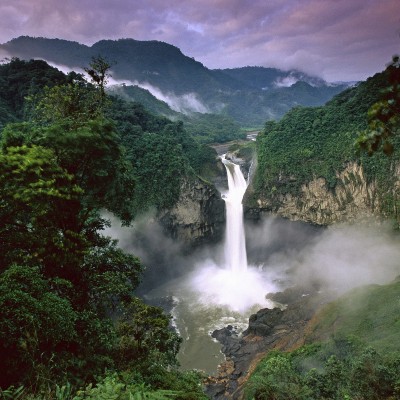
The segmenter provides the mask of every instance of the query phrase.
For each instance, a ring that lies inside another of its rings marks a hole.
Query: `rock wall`
[[[252,201],[256,206],[247,207],[246,213],[249,218],[258,218],[260,213],[269,212],[293,220],[299,220],[320,225],[328,225],[336,223],[363,219],[378,218],[381,213],[380,199],[375,182],[368,183],[362,167],[356,163],[349,163],[344,169],[336,174],[337,183],[334,189],[330,190],[324,178],[315,178],[302,186],[299,194],[295,196],[290,193],[267,196],[258,196]]]
[[[214,242],[221,239],[225,225],[225,204],[220,194],[213,185],[207,183],[197,178],[187,178],[182,182],[180,190],[180,196],[178,201],[173,208],[160,212],[159,219],[164,229],[169,236],[183,241],[193,245],[210,242]]]

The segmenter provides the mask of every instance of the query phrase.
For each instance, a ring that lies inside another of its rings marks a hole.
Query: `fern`
[[[16,400],[21,399],[25,392],[25,388],[22,386],[15,388],[12,386],[5,390],[0,389],[0,399],[9,400]]]
[[[167,390],[153,390],[144,384],[131,384],[127,385],[121,381],[119,377],[115,374],[105,378],[94,387],[91,384],[87,386],[85,390],[78,391],[77,395],[72,400],[167,400],[174,399],[183,394],[182,392]]]
[[[59,385],[56,385],[55,395],[55,399],[58,400],[68,400],[72,399],[72,387],[70,383],[67,383],[67,384],[60,387]]]

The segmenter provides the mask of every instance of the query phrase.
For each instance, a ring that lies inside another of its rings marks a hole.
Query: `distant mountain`
[[[93,57],[101,55],[112,63],[112,74],[114,79],[124,81],[126,85],[138,85],[148,90],[152,95],[165,102],[175,111],[186,112],[204,112],[223,114],[231,117],[242,125],[253,126],[263,125],[266,120],[279,118],[295,105],[311,106],[323,104],[336,94],[345,89],[346,85],[331,85],[319,78],[310,76],[298,71],[282,71],[273,68],[249,67],[233,69],[211,70],[192,58],[186,56],[176,47],[160,41],[138,41],[133,39],[103,40],[89,46],[66,40],[28,37],[23,36],[0,45],[0,49],[11,57],[25,59],[40,58],[52,63],[74,68],[87,66]],[[144,94],[136,91],[139,97]]]
[[[224,69],[220,71],[239,81],[243,82],[253,89],[269,90],[284,87],[289,87],[299,81],[305,82],[314,87],[320,87],[327,86],[327,83],[321,78],[310,76],[302,72],[296,70],[284,71],[275,68],[255,67],[247,67],[228,69]]]

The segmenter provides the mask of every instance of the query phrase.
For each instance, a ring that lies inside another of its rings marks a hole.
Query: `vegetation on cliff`
[[[348,89],[336,96],[324,106],[311,108],[296,107],[289,112],[278,122],[267,122],[257,139],[258,166],[253,187],[254,192],[248,200],[250,205],[260,197],[269,198],[274,203],[278,205],[282,195],[290,194],[296,197],[300,193],[302,185],[316,178],[324,178],[329,189],[335,189],[338,172],[342,171],[349,162],[354,161],[362,165],[369,182],[376,180],[381,196],[382,206],[390,215],[394,213],[395,188],[393,184],[393,169],[400,156],[400,137],[393,136],[394,151],[390,158],[378,153],[372,157],[358,151],[354,144],[360,132],[367,128],[367,111],[382,98],[382,93],[389,85],[389,71],[387,70],[352,88]]]

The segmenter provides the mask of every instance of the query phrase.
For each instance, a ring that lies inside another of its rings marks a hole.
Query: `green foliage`
[[[107,237],[98,236],[93,238],[93,244],[84,256],[82,268],[89,284],[86,289],[90,303],[94,309],[103,314],[115,309],[122,301],[129,299],[133,291],[139,285],[142,266],[138,258],[130,254],[124,253],[118,246],[118,242]]]
[[[55,68],[49,66],[45,61],[37,60],[24,61],[14,57],[10,62],[0,65],[0,109],[5,112],[0,112],[0,130],[6,123],[23,119],[25,111],[25,97],[31,95],[37,94],[46,86],[50,87],[68,82],[69,78]]]
[[[57,164],[53,151],[39,146],[10,147],[0,154],[0,190],[1,198],[0,216],[2,223],[0,227],[0,236],[2,244],[2,252],[0,256],[2,270],[13,262],[20,263],[42,263],[45,257],[50,257],[51,251],[60,251],[67,250],[65,262],[68,258],[68,249],[72,251],[80,243],[79,233],[72,230],[74,220],[73,213],[79,210],[78,196],[82,193],[79,187],[73,183],[73,176],[69,174]]]
[[[78,391],[77,395],[71,400],[102,400],[100,399],[109,400],[162,400],[175,399],[179,396],[179,392],[168,390],[153,390],[149,387],[143,384],[144,383],[138,384],[133,383],[127,384],[116,374],[105,376],[102,381],[97,383],[94,388],[91,384],[84,390]]]
[[[62,353],[57,349],[62,348],[76,339],[75,323],[77,319],[77,315],[69,301],[60,297],[52,291],[51,284],[40,272],[38,268],[34,268],[18,266],[12,266],[0,275],[0,307],[2,311],[0,315],[0,324],[2,328],[0,334],[0,345],[2,357],[1,363],[2,371],[1,383],[7,385],[12,383],[16,376],[23,378],[31,387],[35,387],[42,367],[49,370],[44,373],[51,375],[51,366],[60,363],[62,359]]]
[[[96,90],[92,87],[75,82],[51,87],[46,87],[36,95],[27,97],[31,118],[38,124],[46,126],[51,124],[63,122],[66,127],[67,124],[70,128],[75,128],[84,125],[88,120],[100,117],[100,110],[98,102],[98,96]]]
[[[400,330],[400,325],[398,319],[399,304],[398,299],[398,294],[400,290],[400,281],[381,286],[377,285],[373,285],[352,290],[352,291],[324,307],[316,320],[317,321],[310,332],[309,341],[319,337],[327,337],[332,330],[334,324],[336,334],[343,336],[355,335],[381,352],[396,352],[400,351],[400,344],[396,339]]]
[[[208,175],[214,163],[215,154],[212,149],[196,142],[186,131],[182,122],[172,122],[165,118],[155,116],[147,112],[140,104],[123,102],[113,97],[111,107],[108,112],[120,134],[120,142],[126,151],[125,157],[131,163],[132,175],[135,179],[132,206],[132,213],[139,213],[153,208],[158,210],[170,207],[176,202],[179,196],[181,183],[184,177],[189,177],[194,174],[203,174]]]
[[[244,139],[245,135],[240,129],[239,124],[235,122],[229,117],[225,115],[211,114],[193,114],[185,118],[187,121],[185,126],[188,132],[200,143],[223,143],[231,140]]]
[[[176,357],[181,339],[174,331],[169,329],[170,321],[170,317],[165,316],[160,308],[147,305],[138,299],[133,298],[125,305],[123,314],[119,320],[117,330],[119,338],[119,368],[125,369],[133,366],[132,362],[137,365],[142,365],[142,368],[151,368],[152,365],[169,366],[176,364]]]
[[[270,353],[258,366],[245,386],[245,399],[263,399],[267,400],[288,399],[320,400],[337,399],[361,399],[378,400],[398,398],[400,394],[398,389],[399,359],[392,360],[385,359],[372,348],[368,347],[356,352],[342,354],[341,358],[331,353],[332,349],[329,344],[325,344],[313,350],[314,362],[318,361],[318,368],[313,368],[309,357],[310,352],[306,350],[307,360],[304,355],[303,348],[291,353]],[[304,369],[305,364],[309,365]]]
[[[85,69],[92,81],[98,88],[98,92],[100,95],[100,101],[101,105],[104,105],[105,95],[105,87],[108,83],[108,79],[112,76],[108,72],[111,67],[111,65],[106,59],[101,56],[92,57],[90,64],[89,62],[89,67]]]
[[[400,131],[400,60],[399,56],[394,56],[392,62],[387,69],[388,81],[389,86],[384,90],[380,100],[372,105],[368,112],[368,129],[360,133],[355,144],[368,151],[371,156],[380,146],[385,154],[390,155],[393,153],[393,147],[391,139],[394,135],[398,135]]]
[[[4,390],[3,391],[0,387],[0,398],[6,400],[16,400],[20,399],[24,396],[25,392],[25,388],[22,386],[16,388],[12,386],[8,388]]]
[[[284,400],[289,399],[298,400],[309,399],[309,391],[302,378],[295,370],[290,359],[283,355],[279,355],[269,357],[260,364],[246,387],[246,395],[248,399],[277,400]]]

